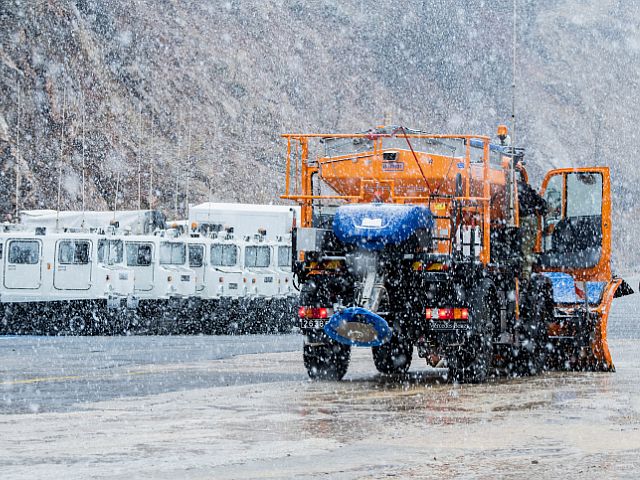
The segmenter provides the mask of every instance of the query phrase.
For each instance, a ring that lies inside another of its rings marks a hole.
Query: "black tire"
[[[390,340],[384,344],[378,347],[372,347],[373,358],[376,369],[383,374],[399,374],[407,372],[411,364],[412,359],[413,347],[410,343],[394,334]]]
[[[493,332],[494,326],[499,320],[499,306],[493,283],[487,279],[483,279],[468,293],[469,316],[473,328],[470,335],[463,344],[450,350],[446,356],[450,380],[461,383],[477,383],[484,382],[489,376],[493,367]]]
[[[303,356],[304,364],[311,379],[322,380],[341,380],[347,372],[350,360],[350,346],[331,341],[324,344],[305,345],[303,348]]]
[[[518,339],[518,345],[513,351],[514,374],[521,376],[536,375],[542,373],[547,365],[547,326],[553,315],[553,296],[551,283],[544,277],[540,276],[534,276],[522,296],[522,311],[521,322],[517,325],[516,332]]]
[[[81,312],[75,311],[71,312],[67,318],[66,327],[65,333],[69,335],[89,335],[89,326],[85,316]]]

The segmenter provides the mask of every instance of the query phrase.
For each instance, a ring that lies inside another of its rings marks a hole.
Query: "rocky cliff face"
[[[142,208],[152,203],[183,216],[185,203],[212,199],[222,201],[273,202],[281,191],[284,147],[278,136],[284,131],[325,130],[349,131],[370,128],[390,113],[394,122],[435,132],[492,133],[498,123],[508,122],[511,111],[512,2],[456,1],[395,2],[327,1],[226,2],[155,0],[3,0],[0,11],[0,211],[15,210],[15,163],[21,172],[21,208],[55,208],[60,179],[62,208],[80,208],[83,182],[88,208],[113,207],[117,183],[119,208],[138,207],[138,168],[142,173]],[[529,166],[538,182],[543,171],[555,166],[606,164],[614,170],[616,210],[634,219],[638,176],[635,155],[640,139],[635,130],[640,104],[634,102],[638,89],[637,62],[640,51],[638,7],[631,2],[543,1],[519,1],[516,107],[518,143],[527,146]],[[640,257],[628,244],[638,228],[617,223],[618,254],[632,264]]]

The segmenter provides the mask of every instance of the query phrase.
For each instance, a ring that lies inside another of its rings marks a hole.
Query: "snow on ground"
[[[638,318],[640,294],[616,300],[610,323],[611,348],[617,368],[616,373],[550,373],[534,378],[514,380],[503,379],[480,385],[454,385],[446,383],[416,357],[408,378],[389,378],[376,374],[368,349],[356,350],[345,382],[308,382],[301,360],[298,336],[80,338],[4,337],[0,342],[0,464],[3,478],[152,478],[156,479],[195,478],[448,478],[522,478],[526,476],[549,478],[636,478],[640,463],[640,328]]]

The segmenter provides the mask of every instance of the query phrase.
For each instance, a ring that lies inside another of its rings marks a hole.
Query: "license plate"
[[[305,329],[322,329],[328,321],[328,319],[301,319],[300,322],[300,328]]]
[[[464,329],[468,329],[468,323],[459,321],[431,321],[429,324],[431,330],[449,330]]]
[[[232,289],[237,290],[238,288],[238,284],[236,283],[230,283],[229,285],[229,289]]]
[[[264,279],[264,283],[273,283],[273,277],[265,277]]]
[[[128,280],[128,273],[124,272],[123,273],[119,273],[119,280]]]
[[[185,282],[189,282],[190,280],[190,275],[181,275],[181,281]]]

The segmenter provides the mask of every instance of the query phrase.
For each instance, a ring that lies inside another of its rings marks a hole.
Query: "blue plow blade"
[[[359,307],[350,307],[340,312],[334,313],[324,328],[324,332],[331,338],[340,343],[353,346],[368,347],[379,346],[383,344],[391,338],[392,331],[387,322],[383,318],[367,309]]]

